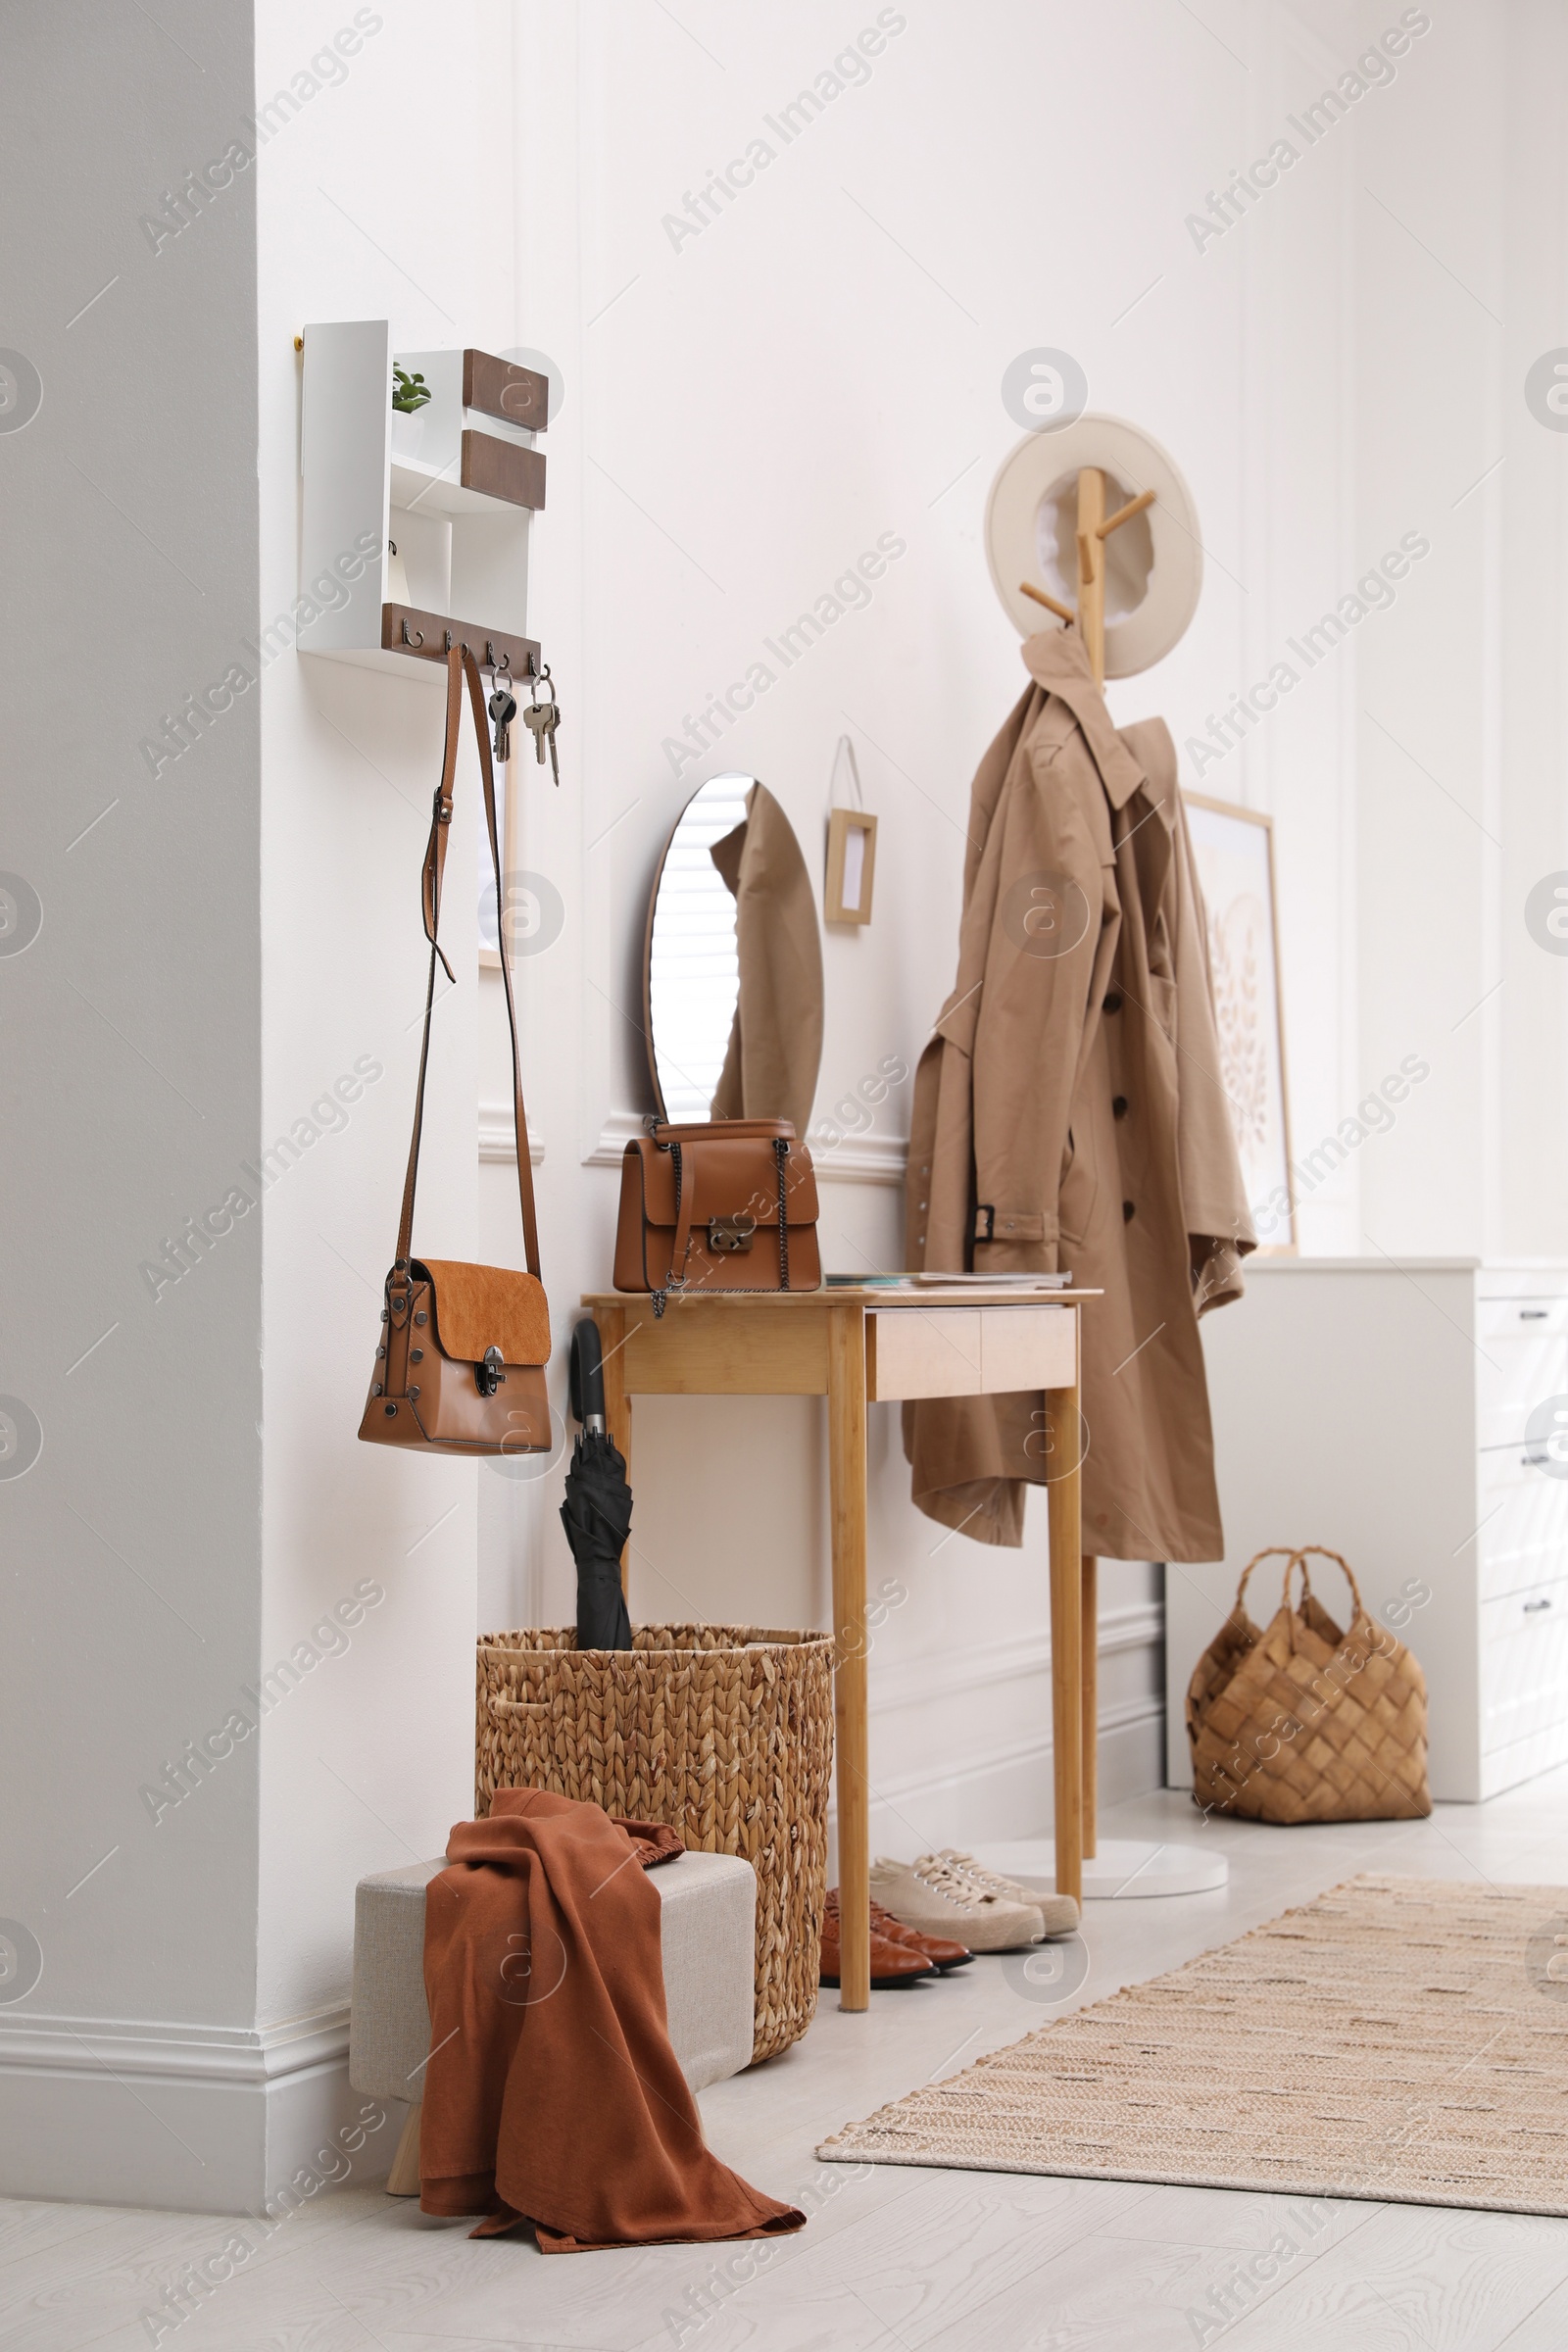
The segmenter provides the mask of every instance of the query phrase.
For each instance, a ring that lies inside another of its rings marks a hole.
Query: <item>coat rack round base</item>
[[[1107,1839],[1100,1842],[1097,1853],[1085,1857],[1081,1871],[1084,1900],[1143,1898],[1209,1892],[1228,1884],[1228,1864],[1223,1856],[1191,1845],[1163,1841]],[[1029,1889],[1048,1893],[1055,1889],[1054,1841],[1048,1839],[1004,1841],[977,1847],[975,1856],[982,1866],[1013,1880]]]

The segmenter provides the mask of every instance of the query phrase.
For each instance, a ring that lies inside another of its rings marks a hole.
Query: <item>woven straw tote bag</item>
[[[1427,1693],[1422,1668],[1390,1631],[1369,1618],[1348,1563],[1336,1552],[1312,1544],[1295,1550],[1280,1545],[1256,1554],[1242,1575],[1234,1610],[1193,1673],[1185,1709],[1194,1769],[1194,1799],[1200,1807],[1278,1825],[1426,1817],[1432,1810],[1427,1765]],[[1266,1630],[1259,1632],[1242,1605],[1248,1580],[1261,1560],[1287,1557],[1281,1606]],[[1307,1555],[1333,1560],[1344,1572],[1353,1597],[1353,1617],[1348,1632],[1341,1632],[1312,1593]],[[1291,1603],[1292,1577],[1298,1565],[1302,1578],[1299,1607]]]

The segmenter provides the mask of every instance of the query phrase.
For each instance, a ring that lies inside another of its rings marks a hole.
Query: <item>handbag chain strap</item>
[[[496,884],[499,949],[513,1057],[514,1129],[519,1196],[527,1270],[537,1279],[540,1274],[536,1214],[512,977],[505,936],[505,914],[493,766],[477,661],[466,645],[449,648],[444,754],[440,781],[434,793],[431,829],[423,865],[421,888],[424,929],[431,951],[412,1139],[398,1232],[395,1271],[405,1270],[409,1261],[420,1142],[437,960],[455,985],[455,976],[438,941],[441,893],[449,836],[465,676],[478,743],[486,820]]]
[[[786,1186],[786,1166],[790,1146],[786,1138],[774,1138],[773,1143],[776,1163],[778,1217],[778,1241],[781,1290],[787,1293],[790,1289]]]
[[[692,1210],[695,1199],[695,1178],[686,1201],[686,1218],[682,1222],[682,1202],[684,1184],[684,1166],[680,1142],[672,1141],[656,1147],[670,1152],[673,1167],[675,1227],[672,1243],[670,1267],[663,1286],[651,1293],[656,1321],[663,1317],[669,1289],[683,1290],[687,1281],[686,1266],[690,1256]],[[675,1269],[677,1256],[680,1262],[679,1271]]]

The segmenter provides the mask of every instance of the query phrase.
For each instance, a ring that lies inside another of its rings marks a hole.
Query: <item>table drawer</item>
[[[1481,1653],[1482,1751],[1485,1755],[1545,1731],[1568,1716],[1568,1580],[1557,1580],[1486,1602],[1481,1609]]]
[[[1073,1386],[1077,1381],[1076,1308],[1048,1305],[1003,1305],[980,1308],[912,1306],[869,1311],[866,1316],[867,1393],[872,1400],[998,1394]]]

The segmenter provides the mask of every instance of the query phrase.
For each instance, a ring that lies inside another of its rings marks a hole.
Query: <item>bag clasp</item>
[[[744,1213],[736,1216],[716,1216],[710,1219],[708,1229],[709,1250],[715,1254],[734,1254],[749,1253],[752,1250],[757,1224],[756,1217]]]

